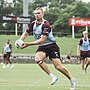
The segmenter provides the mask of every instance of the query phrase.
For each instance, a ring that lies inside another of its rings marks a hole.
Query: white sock
[[[73,78],[72,75],[70,81],[74,79]]]
[[[55,75],[51,73],[49,74],[52,79]]]

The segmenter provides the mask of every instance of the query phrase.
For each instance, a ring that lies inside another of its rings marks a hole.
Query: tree
[[[60,13],[60,12],[59,8],[55,7],[56,8],[51,8],[46,10],[45,15],[45,19],[47,19],[51,24],[51,25],[57,20]]]
[[[61,10],[65,9],[67,6],[76,1],[77,0],[48,0],[48,2],[50,5],[49,6],[50,8],[55,7],[57,7]]]
[[[65,33],[69,33],[72,31],[70,29],[72,28],[68,26],[69,22],[68,21],[70,17],[71,19],[74,14],[75,17],[86,18],[90,17],[90,3],[87,4],[83,2],[79,1],[76,2],[74,2],[70,5],[68,5],[65,9],[64,8],[62,12],[61,10],[61,13],[57,20],[54,22],[53,27],[54,30],[59,31],[63,33],[63,32]],[[82,28],[78,27],[74,27],[76,28],[75,32],[76,32],[79,33],[77,32],[84,30]],[[82,30],[80,30],[81,28]]]
[[[11,14],[13,10],[12,5],[7,2],[4,2],[4,0],[1,0],[0,3],[1,3],[0,6],[0,16]]]
[[[13,11],[12,3],[11,5],[10,3],[3,1],[5,0],[1,0],[0,3],[0,16],[2,16],[11,15]],[[5,29],[7,28],[3,26],[3,23],[0,24],[0,29],[4,30]]]

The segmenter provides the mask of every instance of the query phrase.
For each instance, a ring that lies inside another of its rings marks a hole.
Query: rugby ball
[[[24,46],[24,41],[23,41],[19,39],[17,41],[16,39],[15,46],[18,48],[22,48],[23,44]]]

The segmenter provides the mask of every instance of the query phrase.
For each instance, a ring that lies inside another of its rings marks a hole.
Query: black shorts
[[[2,57],[7,58],[7,54],[3,54],[5,55]]]
[[[55,58],[59,58],[60,60],[60,54],[59,50],[60,50],[57,44],[56,43],[52,43],[54,44],[51,44],[43,46],[39,46],[36,52],[41,51],[46,53],[46,56],[49,56],[49,59]]]
[[[10,58],[11,52],[6,52],[8,53],[4,54],[4,58]]]
[[[80,51],[80,59],[83,60],[88,57],[90,57],[90,50],[88,51]]]

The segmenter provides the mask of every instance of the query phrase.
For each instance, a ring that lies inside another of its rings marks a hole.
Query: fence
[[[15,35],[15,30],[0,30],[0,35]],[[22,33],[22,31],[18,31],[18,35],[21,35]]]
[[[35,60],[35,56],[32,54],[13,54],[11,58],[13,61],[13,63],[28,63],[28,64],[32,63],[36,63]],[[61,62],[64,64],[69,64],[71,62],[68,62],[66,56],[61,56]],[[71,64],[77,64],[78,60],[77,56],[71,56],[71,60],[72,60]],[[51,64],[51,60],[50,62],[49,58],[45,58],[48,60],[45,60],[46,63]],[[0,56],[0,62],[2,62],[3,57],[1,53]],[[64,61],[64,62],[63,63],[63,61]]]
[[[0,35],[15,35],[15,30],[0,30]],[[71,33],[65,33],[57,32],[53,32],[53,35],[56,36],[60,37],[64,36],[71,37]],[[20,29],[18,32],[18,35],[21,35],[22,33],[22,31]],[[32,33],[31,32],[31,34],[32,34]]]

